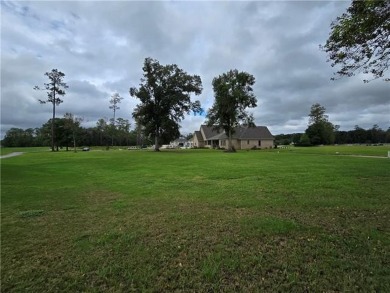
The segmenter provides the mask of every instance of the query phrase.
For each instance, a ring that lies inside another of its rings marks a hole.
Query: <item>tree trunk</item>
[[[159,149],[158,134],[158,128],[156,128],[155,135],[155,149],[153,150],[157,151],[161,151]]]
[[[73,134],[73,138],[74,152],[77,152],[76,147],[76,140],[74,132]]]
[[[51,135],[52,137],[51,142],[51,146],[53,153],[55,150],[55,139],[54,137],[55,133],[55,129],[54,131],[55,123],[54,125],[55,121],[55,94],[54,92],[53,108],[53,113],[51,129]]]
[[[229,129],[228,136],[228,152],[235,152],[235,149],[233,149],[232,140],[232,136],[231,129]]]
[[[113,113],[114,112],[113,121],[112,136],[112,148],[114,145],[114,139],[115,125],[115,107],[114,109]]]

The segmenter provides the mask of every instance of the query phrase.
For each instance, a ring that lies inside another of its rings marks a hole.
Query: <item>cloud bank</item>
[[[201,75],[204,89],[202,95],[194,98],[199,99],[206,110],[212,105],[214,97],[211,85],[213,78],[231,69],[249,72],[256,77],[255,92],[258,99],[258,107],[251,110],[254,114],[256,124],[268,126],[273,134],[297,132],[302,132],[306,129],[311,105],[317,102],[326,107],[331,122],[340,126],[341,130],[353,129],[356,124],[365,129],[377,124],[384,129],[388,129],[390,115],[389,82],[376,80],[364,85],[362,76],[331,81],[333,70],[327,62],[325,53],[319,50],[319,44],[324,44],[328,36],[330,22],[344,12],[350,3],[346,2],[309,1],[243,2],[186,2],[68,1],[35,1],[25,2],[1,1],[1,136],[12,127],[24,128],[39,127],[51,117],[51,106],[38,104],[38,99],[45,99],[45,92],[33,91],[33,87],[47,82],[43,73],[55,68],[66,74],[65,80],[69,86],[63,103],[58,108],[58,118],[68,111],[84,119],[84,126],[94,126],[99,118],[110,118],[109,99],[114,92],[118,92],[124,99],[116,116],[132,120],[131,114],[138,101],[129,95],[128,88],[139,85],[142,74],[143,61],[147,57],[155,58],[162,64],[176,64],[188,73]],[[188,116],[182,123],[181,133],[194,132],[205,120],[204,116]]]

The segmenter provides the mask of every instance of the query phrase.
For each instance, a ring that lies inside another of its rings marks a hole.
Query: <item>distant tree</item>
[[[117,118],[116,126],[119,140],[119,145],[129,145],[130,133],[130,129],[131,125],[129,121],[129,120],[121,118]]]
[[[145,139],[144,127],[142,126],[138,120],[139,119],[135,119],[135,130],[134,130],[136,134],[136,145],[140,147],[142,147],[144,143]]]
[[[162,66],[157,60],[146,58],[143,66],[144,76],[138,89],[133,87],[129,91],[131,96],[139,99],[141,103],[137,105],[133,113],[133,116],[143,128],[144,133],[151,136],[155,142],[155,151],[159,151],[160,142],[166,142],[175,139],[180,135],[179,130],[179,124],[184,117],[184,114],[192,112],[197,113],[202,111],[199,101],[191,102],[190,96],[192,93],[199,95],[202,91],[202,87],[201,78],[196,75],[189,75],[181,69],[175,64]]]
[[[48,146],[45,143],[45,138],[42,132],[41,128],[37,127],[34,130],[34,146]]]
[[[7,131],[3,140],[2,141],[2,146],[7,147],[23,147],[32,146],[30,145],[29,144],[30,138],[24,129],[18,128],[12,128]]]
[[[357,125],[356,124],[353,131],[353,142],[356,143],[368,143],[370,142],[366,132],[365,129],[362,128]]]
[[[53,114],[51,122],[52,122],[51,127],[51,145],[52,151],[54,151],[55,141],[56,140],[55,135],[55,121],[56,107],[64,101],[59,98],[65,95],[65,91],[68,87],[66,83],[62,81],[66,74],[61,72],[53,68],[51,72],[46,72],[45,75],[49,78],[49,83],[45,83],[43,89],[37,86],[34,87],[35,90],[47,90],[47,100],[39,100],[40,104],[51,103],[53,108],[52,113]]]
[[[120,96],[119,93],[114,93],[111,97],[110,102],[111,106],[108,108],[113,110],[113,117],[111,120],[112,128],[111,126],[112,138],[112,146],[114,146],[114,140],[116,117],[116,111],[120,109],[119,105],[123,99],[124,98]]]
[[[234,128],[242,122],[249,126],[253,126],[253,115],[250,114],[245,110],[249,107],[257,107],[257,100],[253,92],[253,86],[255,82],[254,76],[245,72],[238,72],[238,70],[231,70],[215,78],[214,78],[212,83],[213,87],[215,100],[213,106],[208,110],[207,117],[207,124],[214,127],[216,129],[223,129],[228,137],[228,151],[234,151],[232,144],[232,136],[234,133]]]
[[[108,126],[107,121],[105,118],[101,118],[97,121],[96,126],[96,128],[99,134],[100,141],[99,141],[101,146],[104,145],[105,141],[105,139],[104,139],[108,130]]]
[[[66,113],[64,116],[64,127],[67,132],[71,134],[71,136],[73,144],[74,152],[76,152],[76,140],[77,134],[81,132],[81,130],[80,123],[84,120],[80,117],[76,117],[74,114],[70,113]]]
[[[50,119],[45,123],[42,125],[41,130],[43,136],[47,138],[51,141],[52,134],[50,130],[54,127],[51,125],[55,124],[54,125],[55,132],[54,135],[56,138],[54,147],[56,151],[57,151],[64,146],[66,147],[70,145],[71,143],[71,134],[69,130],[67,129],[65,125],[66,123],[64,118],[55,118],[53,123],[52,119]]]
[[[293,133],[292,136],[292,142],[295,144],[299,144],[301,137],[302,133]]]
[[[309,138],[312,145],[329,144],[333,144],[335,136],[334,132],[334,128],[333,124],[328,121],[328,117],[325,113],[326,109],[322,106],[317,103],[311,106],[311,110],[309,114],[309,125],[305,132]]]
[[[298,145],[303,146],[310,146],[311,144],[309,136],[305,133],[301,135]]]
[[[372,75],[374,79],[384,77],[384,72],[388,70],[390,63],[390,1],[354,0],[346,13],[344,13],[331,24],[331,33],[325,45],[320,47],[327,53],[332,66],[341,65],[341,69],[336,74],[340,76],[353,76],[357,72],[361,72]],[[384,79],[389,81],[389,77]]]
[[[190,133],[184,136],[186,140],[191,140],[193,137],[193,133]]]
[[[321,122],[328,121],[328,115],[325,115],[326,109],[324,106],[322,106],[318,103],[311,105],[311,110],[309,114],[309,124],[313,124]]]
[[[384,142],[386,143],[390,143],[390,126],[386,131],[384,135],[385,137]]]
[[[370,128],[371,142],[375,144],[381,142],[381,133],[384,131],[376,124],[375,123],[371,129]]]

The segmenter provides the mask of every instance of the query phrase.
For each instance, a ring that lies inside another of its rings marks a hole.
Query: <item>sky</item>
[[[304,132],[308,125],[308,115],[312,104],[319,103],[325,107],[330,122],[340,126],[340,130],[351,130],[357,125],[368,130],[376,123],[385,131],[390,125],[390,83],[380,79],[365,83],[362,75],[330,81],[335,69],[330,66],[325,53],[318,46],[325,43],[330,33],[330,24],[349,7],[350,1],[145,1],[1,1],[1,138],[9,128],[31,128],[40,127],[52,117],[52,108],[50,104],[41,105],[37,100],[47,98],[45,91],[33,91],[35,85],[41,86],[48,81],[44,74],[55,68],[66,74],[64,80],[69,86],[61,104],[57,108],[57,117],[62,117],[67,111],[83,119],[83,127],[94,127],[99,118],[110,119],[113,115],[109,101],[112,94],[117,92],[124,98],[115,116],[130,120],[133,126],[132,112],[139,101],[129,95],[129,87],[138,87],[143,74],[142,69],[145,58],[150,57],[158,60],[162,64],[176,64],[189,74],[201,76],[203,87],[203,94],[191,98],[200,101],[206,113],[213,103],[212,79],[232,69],[248,72],[255,77],[254,93],[258,99],[257,107],[249,110],[255,116],[255,124],[267,126],[273,134]],[[188,115],[181,123],[181,133],[187,134],[199,129],[200,125],[205,122],[205,116]]]

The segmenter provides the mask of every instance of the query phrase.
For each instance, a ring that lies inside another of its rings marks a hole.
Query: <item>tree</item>
[[[65,126],[65,119],[63,118],[55,118],[54,121],[54,127],[55,131],[54,135],[56,138],[54,147],[56,151],[58,151],[60,147],[66,146],[67,148],[71,142],[70,138],[71,136],[70,132],[68,130]],[[52,119],[49,119],[46,123],[42,125],[41,131],[43,136],[46,137],[46,143],[48,143],[52,136],[51,130],[53,129],[53,123]]]
[[[114,135],[115,131],[116,115],[116,111],[120,109],[121,108],[117,105],[123,100],[123,97],[120,96],[119,93],[114,93],[111,97],[109,109],[112,109],[113,111],[113,117],[111,120],[112,128],[111,126],[112,134],[112,146],[114,146]]]
[[[326,109],[318,103],[311,105],[311,110],[309,116],[309,125],[305,132],[307,136],[308,136],[310,140],[310,144],[314,145],[329,144],[333,144],[335,139],[334,128],[333,124],[328,121],[328,117],[325,113]]]
[[[253,116],[246,111],[246,108],[251,107],[256,107],[257,103],[257,100],[253,93],[252,87],[255,82],[254,76],[245,72],[238,72],[238,70],[232,70],[215,78],[214,78],[212,83],[214,92],[215,100],[206,117],[208,119],[207,124],[210,126],[214,126],[215,129],[223,129],[228,137],[228,151],[234,151],[232,144],[232,136],[234,133],[234,128],[242,122],[249,126],[253,126]]]
[[[309,114],[309,124],[314,124],[322,122],[327,121],[328,117],[329,116],[325,115],[326,108],[322,106],[318,103],[311,105],[311,110]]]
[[[190,134],[184,135],[184,136],[187,141],[188,139],[188,141],[193,139],[193,133],[188,133]]]
[[[144,141],[145,136],[144,133],[144,128],[137,119],[135,119],[135,123],[136,141],[136,145],[142,148]]]
[[[305,133],[301,135],[298,145],[303,146],[310,146],[311,144],[309,136]]]
[[[357,125],[355,125],[353,133],[353,141],[356,143],[368,143],[369,141],[369,137],[368,139],[367,134],[365,130]]]
[[[77,133],[79,133],[81,129],[80,127],[80,123],[84,120],[80,117],[77,117],[71,113],[66,113],[64,116],[64,126],[66,131],[71,134],[72,142],[73,142],[74,152],[76,152],[76,139]]]
[[[54,151],[55,139],[56,141],[55,134],[55,121],[56,107],[64,101],[59,98],[65,95],[65,91],[68,87],[66,83],[62,81],[66,74],[61,72],[53,68],[51,72],[46,72],[45,75],[49,78],[49,83],[44,83],[44,89],[42,89],[37,86],[34,87],[35,90],[47,90],[47,100],[38,100],[42,104],[51,103],[53,108],[52,112],[51,129],[51,145],[52,151]]]
[[[341,65],[341,68],[335,75],[350,77],[360,72],[367,74],[372,75],[374,79],[384,77],[384,72],[388,70],[390,63],[390,1],[354,0],[346,13],[344,13],[333,22],[331,24],[331,32],[329,37],[324,46],[320,46],[322,50],[327,53],[332,66]],[[389,77],[384,80],[390,81]]]
[[[119,140],[119,145],[129,145],[130,131],[131,124],[130,124],[129,120],[121,118],[117,118],[116,125],[117,131],[120,141]]]
[[[375,144],[379,142],[383,142],[383,139],[381,139],[381,133],[384,131],[376,124],[374,124],[372,128],[370,130],[371,142]]]
[[[136,106],[133,115],[137,122],[143,126],[143,130],[146,135],[150,135],[155,140],[155,151],[159,151],[159,146],[161,142],[166,142],[175,139],[180,135],[179,130],[179,124],[184,117],[184,114],[188,114],[192,111],[196,114],[202,111],[199,101],[191,102],[191,94],[194,93],[197,95],[201,94],[202,90],[201,78],[196,75],[189,75],[181,69],[175,64],[162,66],[157,60],[146,58],[143,66],[144,76],[138,89],[133,87],[129,89],[130,96],[134,97],[139,99],[141,103]]]
[[[107,122],[105,118],[101,118],[97,121],[96,126],[96,128],[99,134],[100,140],[100,145],[102,146],[104,143],[104,138],[106,133],[108,129],[108,127]],[[107,145],[108,147],[108,144]]]
[[[16,128],[12,128],[7,131],[3,140],[2,141],[2,145],[6,147],[27,147],[32,146],[33,134],[32,129],[22,130],[24,129]]]

